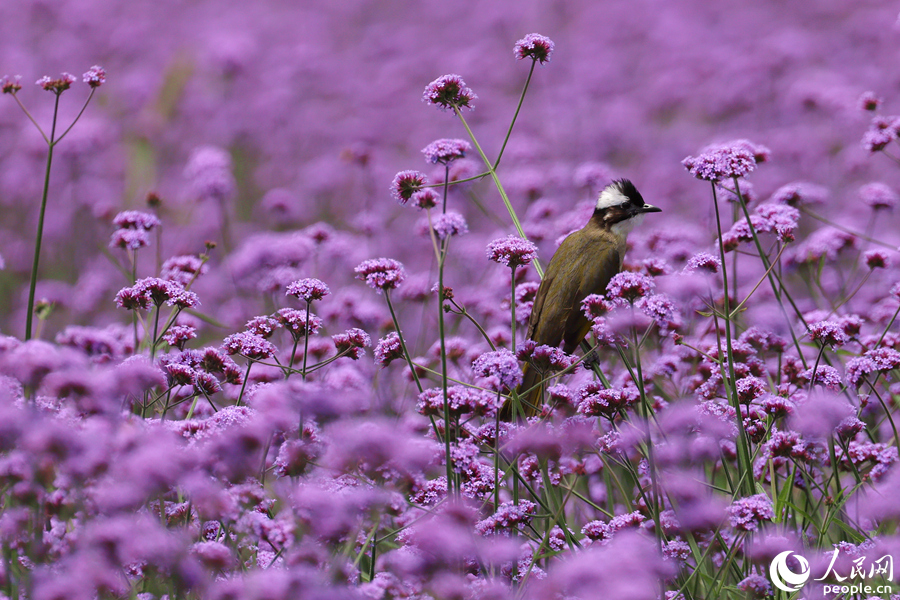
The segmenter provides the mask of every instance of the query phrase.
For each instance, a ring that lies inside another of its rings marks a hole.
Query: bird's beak
[[[648,204],[644,204],[642,208],[641,208],[639,212],[644,213],[661,212],[661,208]]]

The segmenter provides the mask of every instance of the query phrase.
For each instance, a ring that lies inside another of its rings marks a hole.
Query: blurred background
[[[897,165],[865,151],[860,142],[872,116],[857,105],[863,91],[884,98],[887,115],[899,105],[897,6],[889,2],[832,0],[723,2],[641,0],[452,2],[385,0],[219,2],[190,0],[23,0],[0,4],[0,75],[23,75],[19,97],[42,126],[49,129],[54,97],[33,84],[40,76],[72,72],[80,81],[61,97],[61,123],[69,123],[89,92],[79,76],[95,63],[107,69],[108,79],[71,133],[55,150],[38,296],[57,304],[42,334],[49,340],[67,324],[98,325],[129,321],[113,304],[114,293],[129,283],[117,265],[128,265],[124,250],[108,247],[114,214],[126,209],[147,210],[148,193],[162,199],[155,211],[164,222],[160,239],[138,253],[138,277],[157,275],[160,262],[173,255],[203,252],[205,240],[215,241],[209,274],[195,284],[204,312],[226,327],[205,326],[204,336],[220,339],[253,315],[285,305],[283,285],[297,277],[319,276],[336,292],[321,308],[332,329],[362,325],[376,335],[388,319],[380,299],[353,278],[352,268],[365,258],[387,256],[404,261],[410,274],[404,302],[425,302],[436,272],[421,212],[396,204],[387,190],[396,171],[416,168],[438,178],[419,151],[437,137],[467,137],[457,119],[421,102],[423,86],[442,74],[459,73],[479,97],[467,117],[488,155],[497,154],[530,65],[513,57],[514,42],[530,32],[542,33],[557,44],[550,63],[538,67],[499,172],[546,264],[560,236],[584,223],[598,189],[612,176],[627,176],[664,214],[646,221],[633,256],[658,253],[662,239],[704,250],[712,241],[710,187],[691,178],[679,161],[710,143],[742,137],[771,148],[773,158],[750,177],[755,196],[764,200],[782,185],[804,180],[822,187],[828,203],[818,210],[862,229],[869,215],[857,199],[859,186],[876,180],[897,187]],[[0,332],[21,336],[47,146],[10,96],[0,99]],[[453,189],[449,208],[465,215],[472,233],[453,242],[447,282],[490,326],[510,317],[497,301],[508,287],[508,271],[484,261],[485,242],[514,231],[494,187],[485,180]],[[480,172],[478,160],[458,166],[456,176]],[[890,240],[896,227],[887,221],[875,225]],[[426,311],[407,313],[411,329]]]

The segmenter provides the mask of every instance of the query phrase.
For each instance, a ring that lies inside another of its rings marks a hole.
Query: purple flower
[[[277,319],[281,324],[291,335],[296,340],[307,336],[316,334],[323,324],[322,319],[315,315],[304,310],[289,308],[283,308],[276,311]]]
[[[497,239],[489,243],[487,247],[487,257],[493,261],[510,267],[514,269],[520,266],[524,266],[529,264],[536,258],[537,252],[537,248],[534,244],[527,240],[511,234],[506,237]]]
[[[487,415],[497,409],[496,394],[484,390],[480,390],[458,385],[448,387],[447,394],[447,402],[451,417],[457,417],[468,414]],[[416,409],[421,415],[443,417],[444,398],[442,388],[429,388],[419,394]]]
[[[697,157],[690,156],[684,159],[682,163],[692,175],[699,179],[711,181],[718,181],[728,178],[745,176],[754,170],[757,163],[768,160],[769,152],[767,148],[753,144],[745,140],[736,140],[728,143],[706,147]]]
[[[113,220],[113,224],[122,229],[141,229],[149,231],[162,224],[157,216],[151,213],[133,210],[129,210],[118,213]]]
[[[357,274],[357,278],[365,281],[368,286],[379,292],[396,288],[403,282],[406,277],[404,269],[402,264],[394,259],[386,258],[379,258],[366,260],[359,264],[354,270]]]
[[[229,153],[224,149],[214,146],[204,146],[193,149],[183,173],[189,181],[194,197],[199,200],[210,200],[221,202],[233,194],[237,185],[232,172],[232,162]]]
[[[592,381],[582,386],[577,390],[575,400],[578,412],[586,416],[603,416],[611,418],[635,403],[639,398],[635,388],[618,389],[614,388],[606,389],[598,382]]]
[[[655,286],[653,279],[645,275],[626,271],[616,274],[610,281],[607,286],[607,299],[611,301],[622,305],[629,304],[649,294]]]
[[[44,76],[35,83],[46,91],[51,91],[58,95],[71,87],[71,84],[75,82],[76,78],[72,75],[68,73],[62,73],[59,79],[52,79],[48,76]]]
[[[118,248],[136,250],[148,246],[150,242],[150,237],[146,230],[142,229],[118,229],[112,234],[109,246],[111,248]]]
[[[516,42],[514,49],[514,55],[520,60],[527,58],[531,58],[535,61],[540,61],[542,64],[550,61],[550,57],[554,49],[554,44],[548,37],[535,33],[531,33]]]
[[[864,261],[867,267],[874,270],[879,268],[886,269],[890,267],[892,263],[890,256],[884,250],[869,250],[864,253]]]
[[[388,335],[378,341],[374,350],[375,363],[382,367],[386,367],[390,362],[403,356],[402,346],[397,332],[390,332]]]
[[[413,194],[421,190],[427,183],[426,175],[416,170],[406,170],[397,173],[392,182],[390,188],[391,195],[403,206],[409,201]]]
[[[412,205],[418,209],[421,210],[429,209],[435,207],[440,199],[438,193],[432,188],[424,188],[417,191],[413,192],[409,199]]]
[[[476,358],[473,362],[472,367],[475,374],[488,380],[486,387],[495,391],[510,390],[515,389],[522,381],[522,375],[516,355],[506,349],[501,349],[497,351],[487,352]]]
[[[446,165],[455,160],[464,158],[467,152],[471,150],[471,144],[465,140],[461,139],[455,139],[443,138],[434,141],[427,145],[422,151],[427,162],[434,164],[442,164]]]
[[[471,102],[477,97],[473,91],[467,87],[463,79],[459,75],[449,74],[438,78],[426,86],[423,95],[423,102],[434,104],[445,110],[455,108],[467,107],[472,109]]]
[[[159,306],[165,303],[170,306],[176,306],[180,308],[190,308],[199,305],[199,300],[196,294],[187,290],[179,283],[158,278],[145,278],[137,281],[134,286],[124,288],[117,293],[116,300],[117,306],[130,310],[141,309],[147,309],[152,305]]]
[[[861,186],[859,190],[859,198],[866,204],[875,210],[884,209],[891,209],[896,206],[900,198],[895,191],[885,184],[880,182],[873,182]]]
[[[713,274],[718,273],[721,266],[720,259],[709,253],[705,252],[700,252],[691,257],[688,261],[684,269],[684,273],[693,273],[697,271],[705,271]]]
[[[280,321],[268,315],[262,315],[250,319],[245,325],[246,330],[254,334],[266,339],[272,336],[281,325]]]
[[[841,346],[849,340],[839,324],[832,321],[820,321],[809,325],[809,332],[811,339],[819,342],[824,345],[835,347]]]
[[[745,578],[737,584],[737,588],[748,593],[749,597],[753,599],[760,599],[767,598],[772,596],[772,587],[768,579],[761,575],[753,573]]]
[[[874,91],[866,91],[858,98],[857,104],[861,111],[876,111],[883,102],[883,99],[878,97]]]
[[[319,279],[311,278],[305,278],[290,283],[287,287],[286,294],[310,302],[320,300],[330,294],[330,290],[326,284]]]
[[[434,230],[440,239],[442,240],[455,235],[462,235],[468,233],[468,227],[464,218],[461,214],[454,212],[448,212],[438,216],[434,222]]]
[[[764,521],[769,521],[773,519],[775,515],[772,503],[764,493],[755,495],[734,501],[729,508],[731,526],[742,531],[757,531],[760,524]]]
[[[239,354],[253,360],[260,360],[269,358],[275,354],[275,347],[272,343],[257,335],[251,332],[241,332],[227,336],[223,342],[223,347],[226,353],[230,355]]]
[[[528,524],[535,514],[537,507],[535,503],[525,500],[520,500],[518,506],[511,502],[507,502],[500,505],[493,515],[475,524],[475,531],[483,536],[502,534],[508,536],[512,530]]]
[[[201,258],[191,255],[181,255],[171,257],[163,262],[160,273],[161,278],[179,283],[183,286],[186,286],[195,279],[208,271],[208,265]]]
[[[20,83],[21,76],[16,76],[11,79],[7,74],[0,81],[0,90],[5,94],[14,94],[23,88]]]
[[[98,88],[106,82],[106,71],[101,67],[97,65],[93,65],[88,71],[83,74],[83,81],[88,84],[92,88]]]
[[[371,338],[366,332],[358,328],[350,328],[345,333],[333,335],[332,339],[336,348],[339,353],[349,351],[348,356],[356,361],[364,355],[364,348],[371,346]]]
[[[162,336],[164,341],[165,341],[171,346],[183,349],[185,344],[191,339],[195,339],[197,336],[196,328],[188,325],[174,325],[167,330]]]
[[[823,204],[827,198],[828,194],[827,190],[823,187],[815,184],[804,182],[795,182],[783,186],[777,189],[771,196],[770,201],[776,204],[784,204],[795,207],[816,205]]]

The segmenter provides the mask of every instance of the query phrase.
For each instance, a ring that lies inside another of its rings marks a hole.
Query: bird
[[[612,182],[601,191],[591,218],[583,228],[569,234],[562,242],[550,261],[536,294],[527,328],[527,337],[537,345],[557,347],[562,343],[562,350],[570,355],[581,344],[593,324],[583,313],[581,307],[582,301],[591,294],[603,294],[610,280],[621,271],[627,244],[627,235],[640,224],[646,213],[662,212],[660,208],[646,203],[632,182],[627,179],[619,179]],[[512,400],[507,400],[501,411],[501,418],[512,421],[514,413],[530,417],[540,413],[541,373],[526,363],[523,372],[523,381],[518,387],[520,406],[514,408]]]

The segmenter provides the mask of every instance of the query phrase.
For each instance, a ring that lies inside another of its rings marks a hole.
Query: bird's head
[[[655,212],[661,212],[661,208],[645,203],[641,195],[631,181],[627,179],[620,179],[614,181],[605,187],[600,194],[594,212],[594,217],[604,226],[617,235],[626,235],[643,220],[643,214]]]

